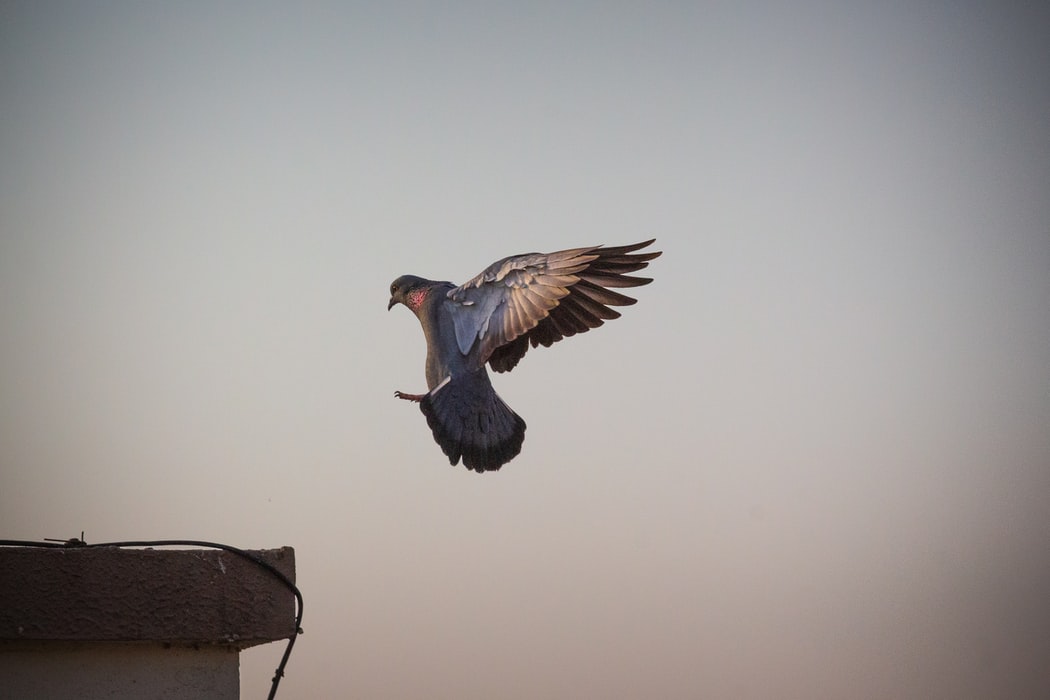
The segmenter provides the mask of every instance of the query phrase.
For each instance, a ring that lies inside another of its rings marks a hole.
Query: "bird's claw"
[[[421,402],[425,395],[411,394],[406,393],[399,391],[394,392],[395,397],[401,399],[416,402]]]

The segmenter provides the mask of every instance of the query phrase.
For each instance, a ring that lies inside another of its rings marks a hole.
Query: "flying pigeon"
[[[605,320],[618,318],[621,314],[608,307],[632,305],[637,300],[609,289],[646,285],[653,279],[626,275],[644,268],[662,252],[634,253],[652,244],[655,239],[621,247],[590,246],[549,253],[529,253],[501,259],[461,286],[410,275],[399,276],[391,285],[388,310],[399,303],[412,310],[421,324],[427,344],[425,373],[428,389],[426,394],[394,393],[399,398],[419,403],[435,439],[453,466],[461,459],[467,468],[479,472],[497,470],[520,452],[527,424],[495,393],[485,368],[486,362],[495,372],[508,372],[514,368],[530,347],[549,346],[564,338],[602,326]]]

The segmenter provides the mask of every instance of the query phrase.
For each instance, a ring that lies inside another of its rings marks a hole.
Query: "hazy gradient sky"
[[[1045,11],[1013,12],[1000,3],[732,3],[339,4],[3,2],[0,13],[0,533],[10,538],[205,539],[247,547],[295,546],[307,614],[280,698],[1033,698],[1050,696],[1050,28]],[[391,394],[424,389],[422,333],[407,310],[386,311],[388,283],[403,272],[462,282],[505,254],[655,238],[664,254],[622,320],[535,353],[495,386],[529,425],[523,453],[500,472],[481,476],[447,465],[417,409]],[[282,648],[269,644],[242,657],[243,696],[263,697]]]

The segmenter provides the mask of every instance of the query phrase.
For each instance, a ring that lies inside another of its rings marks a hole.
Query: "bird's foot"
[[[417,402],[421,402],[425,395],[415,394],[410,394],[399,391],[395,391],[394,394],[397,398],[410,401]]]

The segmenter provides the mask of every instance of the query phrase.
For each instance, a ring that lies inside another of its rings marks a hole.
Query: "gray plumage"
[[[479,471],[496,470],[519,454],[527,425],[493,390],[485,365],[500,373],[512,370],[531,347],[549,346],[561,339],[601,326],[605,321],[621,316],[611,306],[633,305],[637,300],[610,289],[641,286],[653,280],[626,274],[643,269],[662,252],[635,253],[656,239],[621,247],[590,246],[546,254],[534,253],[512,256],[498,261],[461,286],[409,275],[401,276],[391,284],[388,309],[399,303],[411,309],[421,323],[427,344],[426,375],[428,392],[422,396],[395,392],[397,397],[418,402],[436,441],[454,466],[461,458],[468,469]]]

